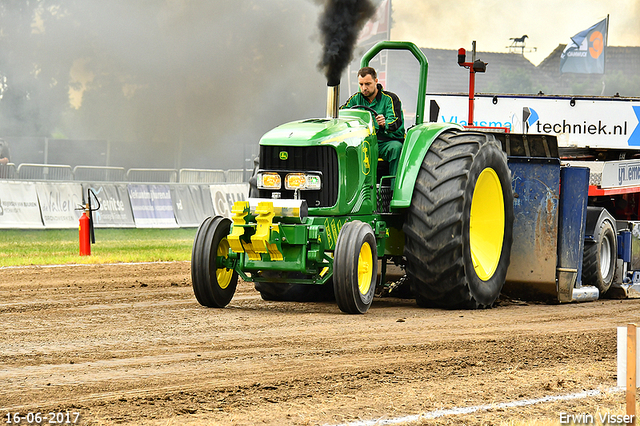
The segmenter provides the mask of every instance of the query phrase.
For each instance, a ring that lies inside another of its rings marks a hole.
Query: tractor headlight
[[[281,189],[281,176],[277,173],[259,173],[257,176],[257,188],[262,189],[277,190]]]
[[[316,174],[300,173],[290,173],[285,176],[285,190],[321,190],[321,179],[320,175]]]

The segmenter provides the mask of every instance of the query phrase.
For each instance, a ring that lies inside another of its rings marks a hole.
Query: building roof
[[[536,75],[536,66],[520,54],[512,53],[486,52],[477,52],[476,58],[487,63],[487,71],[483,73],[476,73],[476,93],[504,93],[501,89],[503,81],[509,78],[517,83],[522,75],[529,76]],[[469,93],[469,71],[457,64],[457,50],[445,49],[421,48],[428,61],[427,93]],[[405,111],[415,111],[417,87],[419,72],[418,61],[407,51],[390,51],[388,59],[388,71],[387,85],[388,89],[398,94],[402,100]],[[537,93],[541,88],[527,89],[526,93]],[[511,93],[523,93],[517,85]],[[468,52],[466,61],[471,62],[471,54]]]
[[[430,79],[434,78],[428,83],[428,92],[440,92],[444,91],[467,92],[469,88],[469,71],[457,65],[457,50],[429,49],[421,49],[427,57],[430,65],[429,69]],[[535,72],[536,67],[521,54],[511,53],[485,52],[476,52],[476,58],[488,64],[486,73],[476,73],[476,92],[488,92],[495,91],[503,75],[515,72],[526,72],[531,73]],[[471,62],[471,54],[467,53],[466,61]]]
[[[519,53],[477,52],[476,57],[488,64],[486,73],[476,73],[476,93],[504,93],[535,94],[542,92],[546,94],[565,95],[613,95],[618,92],[623,96],[640,96],[640,47],[607,46],[605,64],[605,75],[597,74],[560,74],[560,56],[566,45],[560,44],[537,67]],[[427,57],[429,64],[429,71],[427,89],[427,93],[466,93],[469,89],[469,72],[457,65],[457,49],[443,49],[421,48]],[[405,57],[396,62],[393,56],[389,59],[389,84],[393,84],[397,67],[404,69],[409,68],[407,61],[415,59]],[[417,65],[411,77],[400,71],[401,78],[410,77],[409,81],[417,81]],[[471,61],[469,52],[466,60]]]
[[[537,67],[520,53],[477,52],[476,58],[488,63],[486,73],[476,73],[476,93],[521,94],[574,95],[607,96],[640,97],[640,77],[637,70],[640,70],[640,47],[608,46],[606,51],[605,74],[584,74],[560,73],[560,56],[566,45],[560,44]],[[457,62],[457,49],[446,49],[421,48],[428,61],[427,93],[469,93],[469,71],[459,66]],[[398,94],[403,104],[403,109],[409,113],[415,110],[417,101],[416,97],[419,74],[418,62],[409,52],[392,50],[388,54],[385,80],[387,89]],[[471,63],[471,55],[467,52],[467,61]]]

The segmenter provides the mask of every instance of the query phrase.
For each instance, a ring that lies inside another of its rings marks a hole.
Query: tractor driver
[[[395,177],[405,135],[403,114],[400,100],[396,94],[386,91],[378,82],[377,73],[373,67],[363,67],[358,72],[358,80],[360,91],[351,96],[341,108],[349,108],[356,105],[368,106],[378,113],[375,118],[376,124],[379,154],[383,159],[389,162],[389,174]]]

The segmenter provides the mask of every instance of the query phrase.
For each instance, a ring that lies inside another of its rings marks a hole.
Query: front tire
[[[405,253],[407,260],[407,270],[418,305],[428,307],[472,309],[491,306],[498,297],[504,284],[510,259],[514,215],[513,210],[513,197],[506,155],[493,135],[476,132],[452,130],[441,134],[430,147],[424,159],[416,181],[410,208],[403,228],[406,236]]]
[[[368,310],[372,303],[375,291],[377,276],[377,248],[375,236],[370,225],[359,221],[352,221],[344,224],[339,233],[334,254],[334,273],[333,277],[335,297],[341,311],[351,314],[363,314]]]
[[[192,251],[191,266],[192,285],[196,299],[202,306],[220,308],[224,307],[231,301],[236,289],[238,276],[236,271],[225,267],[220,263],[229,256],[229,244],[227,240],[231,225],[230,219],[219,216],[213,218],[209,217],[204,220],[199,227],[195,237]]]

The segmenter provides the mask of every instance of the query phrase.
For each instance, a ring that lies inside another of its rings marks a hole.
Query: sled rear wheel
[[[585,242],[583,256],[582,285],[591,285],[597,287],[601,294],[607,293],[613,281],[616,266],[617,252],[617,245],[616,232],[612,223],[609,218],[601,215],[594,229],[594,242]]]

